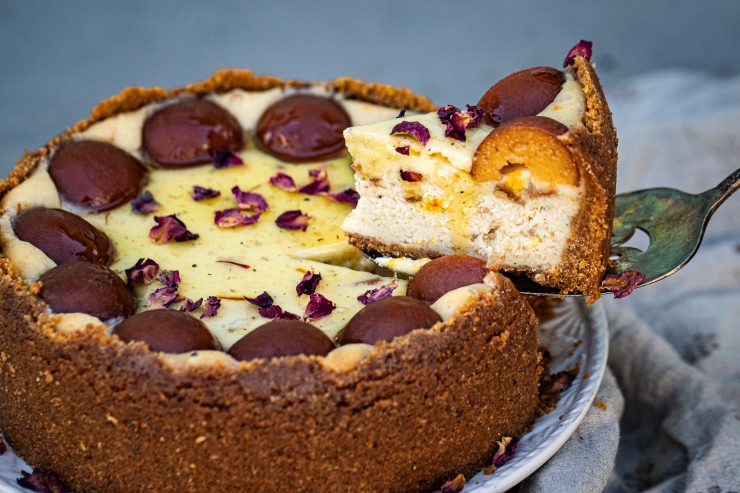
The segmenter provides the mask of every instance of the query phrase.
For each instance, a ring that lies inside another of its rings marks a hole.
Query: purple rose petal
[[[301,212],[300,210],[290,210],[281,214],[275,221],[277,226],[283,229],[306,231],[310,221],[310,216]]]
[[[186,225],[173,214],[168,216],[155,216],[154,219],[157,225],[151,228],[149,232],[149,236],[155,244],[160,244],[166,243],[173,239],[177,242],[183,242],[197,239],[200,235],[188,231]]]
[[[350,204],[354,207],[356,207],[360,197],[359,193],[353,188],[349,188],[339,193],[327,193],[326,196],[333,200],[337,202],[346,203]]]
[[[395,151],[400,154],[409,156],[408,155],[410,154],[410,146],[406,145],[408,146],[401,146],[395,147]]]
[[[212,317],[216,315],[221,305],[221,302],[219,298],[212,296],[208,296],[203,306],[203,311],[200,317],[202,319],[206,317]]]
[[[414,138],[423,145],[426,145],[430,138],[429,130],[422,124],[417,122],[402,121],[393,127],[390,135],[407,135]]]
[[[66,487],[55,473],[50,471],[35,471],[31,473],[21,471],[21,477],[16,480],[17,484],[24,488],[40,493],[71,493],[71,490]]]
[[[560,393],[569,388],[579,371],[578,366],[569,370],[562,371],[545,377],[542,382],[542,393],[546,395],[554,395]]]
[[[180,300],[181,298],[178,293],[178,287],[163,287],[155,290],[148,295],[148,308],[151,309],[164,307],[168,307],[175,302]]]
[[[439,108],[437,114],[441,122],[446,125],[445,136],[461,141],[466,141],[466,129],[476,127],[480,124],[484,111],[468,104],[465,112],[452,105],[448,105]]]
[[[334,303],[322,295],[317,293],[315,293],[310,295],[309,301],[305,309],[305,316],[307,319],[314,320],[322,318],[331,314],[336,307]]]
[[[128,285],[131,289],[137,284],[147,285],[153,281],[156,275],[159,270],[159,266],[156,262],[149,258],[141,258],[130,268],[125,270]]]
[[[241,209],[235,208],[231,208],[223,210],[216,211],[214,217],[214,223],[221,228],[232,228],[250,225],[256,223],[262,215],[259,213],[248,216],[242,213]]]
[[[266,308],[272,306],[274,302],[273,298],[266,292],[264,292],[254,298],[246,297],[245,298],[248,302],[253,304],[261,308]]]
[[[180,307],[180,311],[187,312],[191,312],[195,310],[200,307],[203,301],[203,298],[198,298],[200,299],[194,301],[188,298],[184,298]]]
[[[226,168],[245,164],[244,162],[236,153],[231,150],[225,149],[227,150],[216,150],[212,152],[212,156],[214,167],[218,169]]]
[[[330,185],[327,171],[322,168],[309,170],[309,175],[315,179],[307,184],[301,187],[298,191],[305,194],[313,195],[326,192],[330,189]]]
[[[576,56],[583,56],[586,60],[590,60],[592,53],[592,48],[593,42],[585,40],[580,40],[577,44],[572,47],[567,54],[563,63],[564,68],[570,65],[574,62]]]
[[[292,177],[282,172],[279,172],[273,176],[269,179],[269,183],[274,186],[280,188],[284,190],[293,192],[297,190],[297,187]]]
[[[392,279],[390,283],[384,285],[378,288],[368,290],[357,298],[363,305],[367,305],[373,302],[383,299],[392,295],[393,291],[397,288],[398,284],[396,279]]]
[[[318,285],[321,280],[321,273],[314,273],[313,271],[309,271],[304,274],[302,279],[296,286],[296,292],[299,297],[302,295],[310,295],[314,293]]]
[[[402,180],[408,182],[417,182],[423,180],[423,175],[418,172],[406,170],[400,170],[400,175]]]
[[[160,273],[157,277],[157,281],[167,287],[173,288],[177,288],[181,281],[180,276],[178,270],[165,270]]]
[[[259,309],[258,312],[262,317],[272,319],[284,319],[297,320],[301,318],[293,313],[285,311],[278,305],[271,305],[271,306]]]
[[[214,198],[220,196],[221,192],[213,189],[194,185],[191,194],[192,199],[195,201],[200,201]]]
[[[161,209],[161,204],[157,201],[154,198],[150,191],[145,191],[131,201],[131,205],[132,211],[135,213],[144,215],[156,212]]]
[[[493,460],[493,465],[496,467],[500,467],[511,459],[515,452],[520,437],[504,437],[499,443],[499,448],[494,455]]]
[[[484,109],[478,107],[473,105],[466,104],[466,111],[469,118],[466,128],[474,128],[478,126],[481,122],[485,113]]]
[[[615,299],[623,298],[631,294],[636,288],[645,278],[643,274],[634,270],[628,270],[618,274],[607,274],[604,278],[601,285],[604,288],[612,292]]]
[[[231,190],[232,194],[233,194],[239,209],[255,213],[260,213],[266,211],[268,208],[268,204],[262,195],[251,192],[247,192],[240,190],[238,186],[234,186]]]

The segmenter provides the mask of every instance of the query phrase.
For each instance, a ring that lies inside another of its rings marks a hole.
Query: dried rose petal
[[[152,309],[156,308],[167,307],[175,302],[180,300],[181,298],[178,293],[178,287],[163,287],[155,290],[148,295],[148,308]]]
[[[124,270],[127,277],[127,285],[131,288],[137,284],[147,285],[153,281],[156,275],[159,270],[159,266],[156,262],[149,258],[140,258],[131,268]]]
[[[183,242],[197,239],[200,235],[188,231],[186,225],[173,214],[168,216],[155,216],[154,220],[158,224],[150,229],[149,236],[155,244],[160,244],[166,243],[173,239],[177,242]]]
[[[214,296],[208,296],[203,306],[203,311],[200,317],[201,319],[207,317],[212,317],[216,315],[221,305],[220,299]]]
[[[485,113],[484,109],[478,107],[473,105],[466,104],[466,110],[467,114],[470,119],[466,125],[466,128],[474,128],[478,126],[481,122]]]
[[[330,185],[327,171],[322,168],[309,170],[309,176],[314,177],[313,181],[301,187],[298,191],[305,194],[313,195],[329,191]]]
[[[241,209],[235,208],[231,208],[215,212],[214,218],[214,222],[218,227],[225,228],[231,228],[245,226],[253,224],[257,222],[262,214],[259,213],[248,216],[242,213]]]
[[[226,149],[227,150],[216,150],[212,152],[212,156],[213,162],[215,168],[219,169],[236,166],[245,164],[244,162],[237,154],[230,150]]]
[[[195,201],[200,201],[217,197],[221,195],[221,192],[213,189],[194,185],[191,194],[192,199]]]
[[[577,44],[572,47],[567,54],[563,63],[564,68],[568,66],[573,63],[576,56],[583,56],[586,60],[590,60],[592,53],[592,42],[585,40],[580,40]]]
[[[254,298],[246,297],[245,298],[247,301],[261,308],[266,308],[272,306],[274,302],[273,298],[266,292],[264,292]]]
[[[392,279],[390,283],[384,285],[378,288],[368,290],[357,298],[363,305],[367,305],[373,302],[378,301],[392,295],[393,291],[397,288],[398,284],[396,279]]]
[[[453,138],[460,141],[466,141],[466,129],[477,127],[480,123],[482,119],[484,111],[474,106],[466,105],[467,109],[465,112],[452,105],[449,105],[438,108],[437,114],[442,122],[446,125],[445,136]]]
[[[313,320],[325,317],[332,313],[336,306],[334,303],[322,295],[317,293],[315,293],[310,295],[309,301],[305,309],[305,317]]]
[[[408,182],[417,182],[423,180],[423,175],[418,172],[405,170],[401,170],[400,175],[402,180]]]
[[[445,136],[453,138],[462,141],[466,141],[466,133],[465,120],[462,116],[460,109],[452,105],[447,105],[439,108],[438,107],[437,114],[441,122],[446,125]]]
[[[161,272],[157,277],[157,281],[167,287],[173,288],[177,288],[181,281],[180,276],[178,270],[167,270]]]
[[[402,121],[393,127],[390,135],[407,135],[419,141],[422,145],[426,145],[430,138],[429,130],[422,124],[417,122]]]
[[[399,112],[399,113],[396,118],[400,118],[404,117],[407,111],[407,108],[402,108]]]
[[[299,297],[302,295],[310,295],[314,293],[318,285],[321,280],[321,273],[314,273],[313,271],[309,271],[304,274],[302,279],[296,286],[296,292]]]
[[[21,470],[21,477],[16,479],[17,484],[27,489],[40,493],[71,493],[71,491],[65,486],[54,472],[48,471],[42,471],[40,470],[29,473]]]
[[[346,203],[353,205],[353,207],[357,206],[360,196],[358,192],[353,188],[349,188],[339,193],[327,193],[326,196],[333,200],[337,202]]]
[[[133,199],[131,203],[132,211],[135,213],[144,215],[155,212],[161,209],[161,204],[155,200],[151,192],[149,191],[145,191],[137,197]]]
[[[498,468],[510,460],[513,456],[516,450],[517,445],[519,441],[519,437],[504,437],[499,441],[497,443],[499,447],[495,454],[494,454],[492,463],[494,467]]]
[[[410,154],[410,146],[397,146],[399,147],[395,147],[395,151],[400,154],[409,156],[408,155]]]
[[[636,288],[645,278],[643,274],[634,270],[629,270],[616,274],[607,274],[604,278],[601,285],[603,288],[607,289],[613,293],[614,298],[623,298],[631,294]]]
[[[281,214],[275,221],[277,226],[284,229],[306,231],[307,228],[310,221],[310,216],[301,212],[300,210],[290,210]]]
[[[466,481],[464,475],[460,474],[451,480],[444,483],[436,493],[459,493],[463,491]]]
[[[191,312],[200,307],[203,301],[203,298],[198,298],[200,299],[194,301],[189,298],[184,298],[180,307],[180,311],[187,312]]]
[[[269,179],[269,183],[272,185],[287,191],[291,191],[292,192],[297,190],[297,187],[292,177],[282,172],[279,172],[273,176]]]
[[[544,378],[542,384],[542,393],[546,395],[553,395],[561,392],[569,388],[579,371],[578,367],[552,374]]]
[[[268,204],[262,195],[251,192],[247,192],[240,190],[238,186],[234,186],[231,191],[236,201],[238,208],[242,210],[246,210],[255,213],[260,213],[266,211],[268,208]]]
[[[297,320],[301,318],[293,313],[285,311],[278,305],[271,305],[271,306],[259,309],[258,312],[262,317],[272,319],[284,319]]]

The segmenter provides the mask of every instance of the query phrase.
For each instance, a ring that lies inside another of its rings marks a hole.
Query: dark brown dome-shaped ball
[[[304,355],[318,355],[323,356],[329,353],[335,346],[332,340],[319,329],[308,323],[296,320],[273,320],[258,327],[241,338],[227,352],[236,359],[246,361],[259,358],[268,358],[303,354]]]
[[[369,304],[360,310],[347,324],[338,336],[339,344],[360,343],[373,344],[378,341],[389,341],[396,337],[406,334],[416,329],[432,327],[436,323],[441,321],[440,316],[426,304],[414,298],[406,296],[392,296]]]
[[[58,266],[44,273],[40,278],[42,285],[40,295],[55,313],[63,313],[82,312],[96,317],[104,321],[121,316],[126,317],[132,314],[135,309],[135,300],[124,282],[116,273],[104,266],[85,261],[73,261]]]
[[[433,303],[446,293],[460,287],[483,282],[484,278],[489,272],[484,261],[475,257],[464,255],[450,255],[435,259],[422,266],[407,286],[407,295],[429,304]]]
[[[478,103],[478,107],[484,109],[486,122],[495,126],[517,117],[537,115],[551,103],[560,91],[565,79],[562,71],[549,67],[532,67],[511,74],[495,83],[483,96]]]
[[[162,167],[173,168],[189,166],[211,162],[215,154],[226,151],[238,152],[243,146],[243,138],[241,126],[234,116],[220,106],[207,100],[192,98],[163,107],[148,117],[144,123],[142,131],[142,146],[145,154]]]
[[[167,308],[145,311],[134,315],[120,323],[114,328],[113,333],[125,342],[134,341],[142,341],[147,343],[152,351],[171,353],[182,353],[199,350],[217,350],[221,347],[202,321],[182,311]]]
[[[83,260],[104,265],[109,265],[113,256],[113,247],[107,236],[81,217],[61,209],[43,208],[31,208],[23,211],[14,218],[12,226],[14,231],[20,240],[31,243],[42,251],[57,264],[61,264],[76,260]]]
[[[83,209],[93,211],[102,211],[110,209],[128,201],[137,196],[146,182],[147,175],[145,169],[135,157],[115,146],[104,142],[83,140],[66,144],[57,151],[51,159],[48,170],[51,177],[64,200]]]
[[[265,151],[282,160],[295,163],[308,162],[332,157],[344,149],[343,131],[351,125],[351,119],[342,106],[332,99],[314,95],[298,94],[283,98],[268,108],[262,115],[257,125],[256,134],[257,141]]]

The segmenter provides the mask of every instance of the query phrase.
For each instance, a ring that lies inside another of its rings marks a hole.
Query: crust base
[[[425,491],[460,473],[470,475],[490,461],[498,438],[524,434],[537,414],[539,361],[536,318],[530,307],[509,281],[502,279],[500,289],[471,302],[448,322],[376,346],[366,360],[353,370],[339,375],[324,367],[316,357],[292,357],[241,364],[237,367],[208,366],[179,370],[167,365],[140,344],[125,344],[90,326],[86,332],[61,335],[30,289],[21,283],[7,260],[0,260],[0,390],[0,426],[12,447],[34,467],[56,471],[75,491],[115,493],[153,491],[286,491]]]

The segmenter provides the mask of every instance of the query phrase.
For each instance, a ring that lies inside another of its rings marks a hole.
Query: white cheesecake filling
[[[570,226],[579,209],[583,186],[557,185],[539,182],[525,169],[515,169],[497,182],[477,182],[469,175],[476,149],[493,128],[484,124],[468,130],[464,142],[444,136],[445,126],[434,112],[426,115],[407,117],[346,129],[345,139],[354,163],[356,187],[361,197],[358,206],[344,221],[343,228],[347,233],[376,240],[383,244],[399,247],[410,253],[445,255],[468,254],[486,259],[489,263],[525,271],[550,272],[559,264],[570,234]],[[585,101],[581,85],[566,70],[566,81],[556,99],[541,113],[569,126],[580,125],[585,109]],[[390,136],[392,128],[401,121],[419,121],[429,130],[431,138],[425,146],[410,136]],[[421,174],[420,181],[403,181],[401,171],[412,171]],[[397,271],[413,273],[414,266],[401,263]],[[395,148],[409,146],[409,155],[398,153]]]

